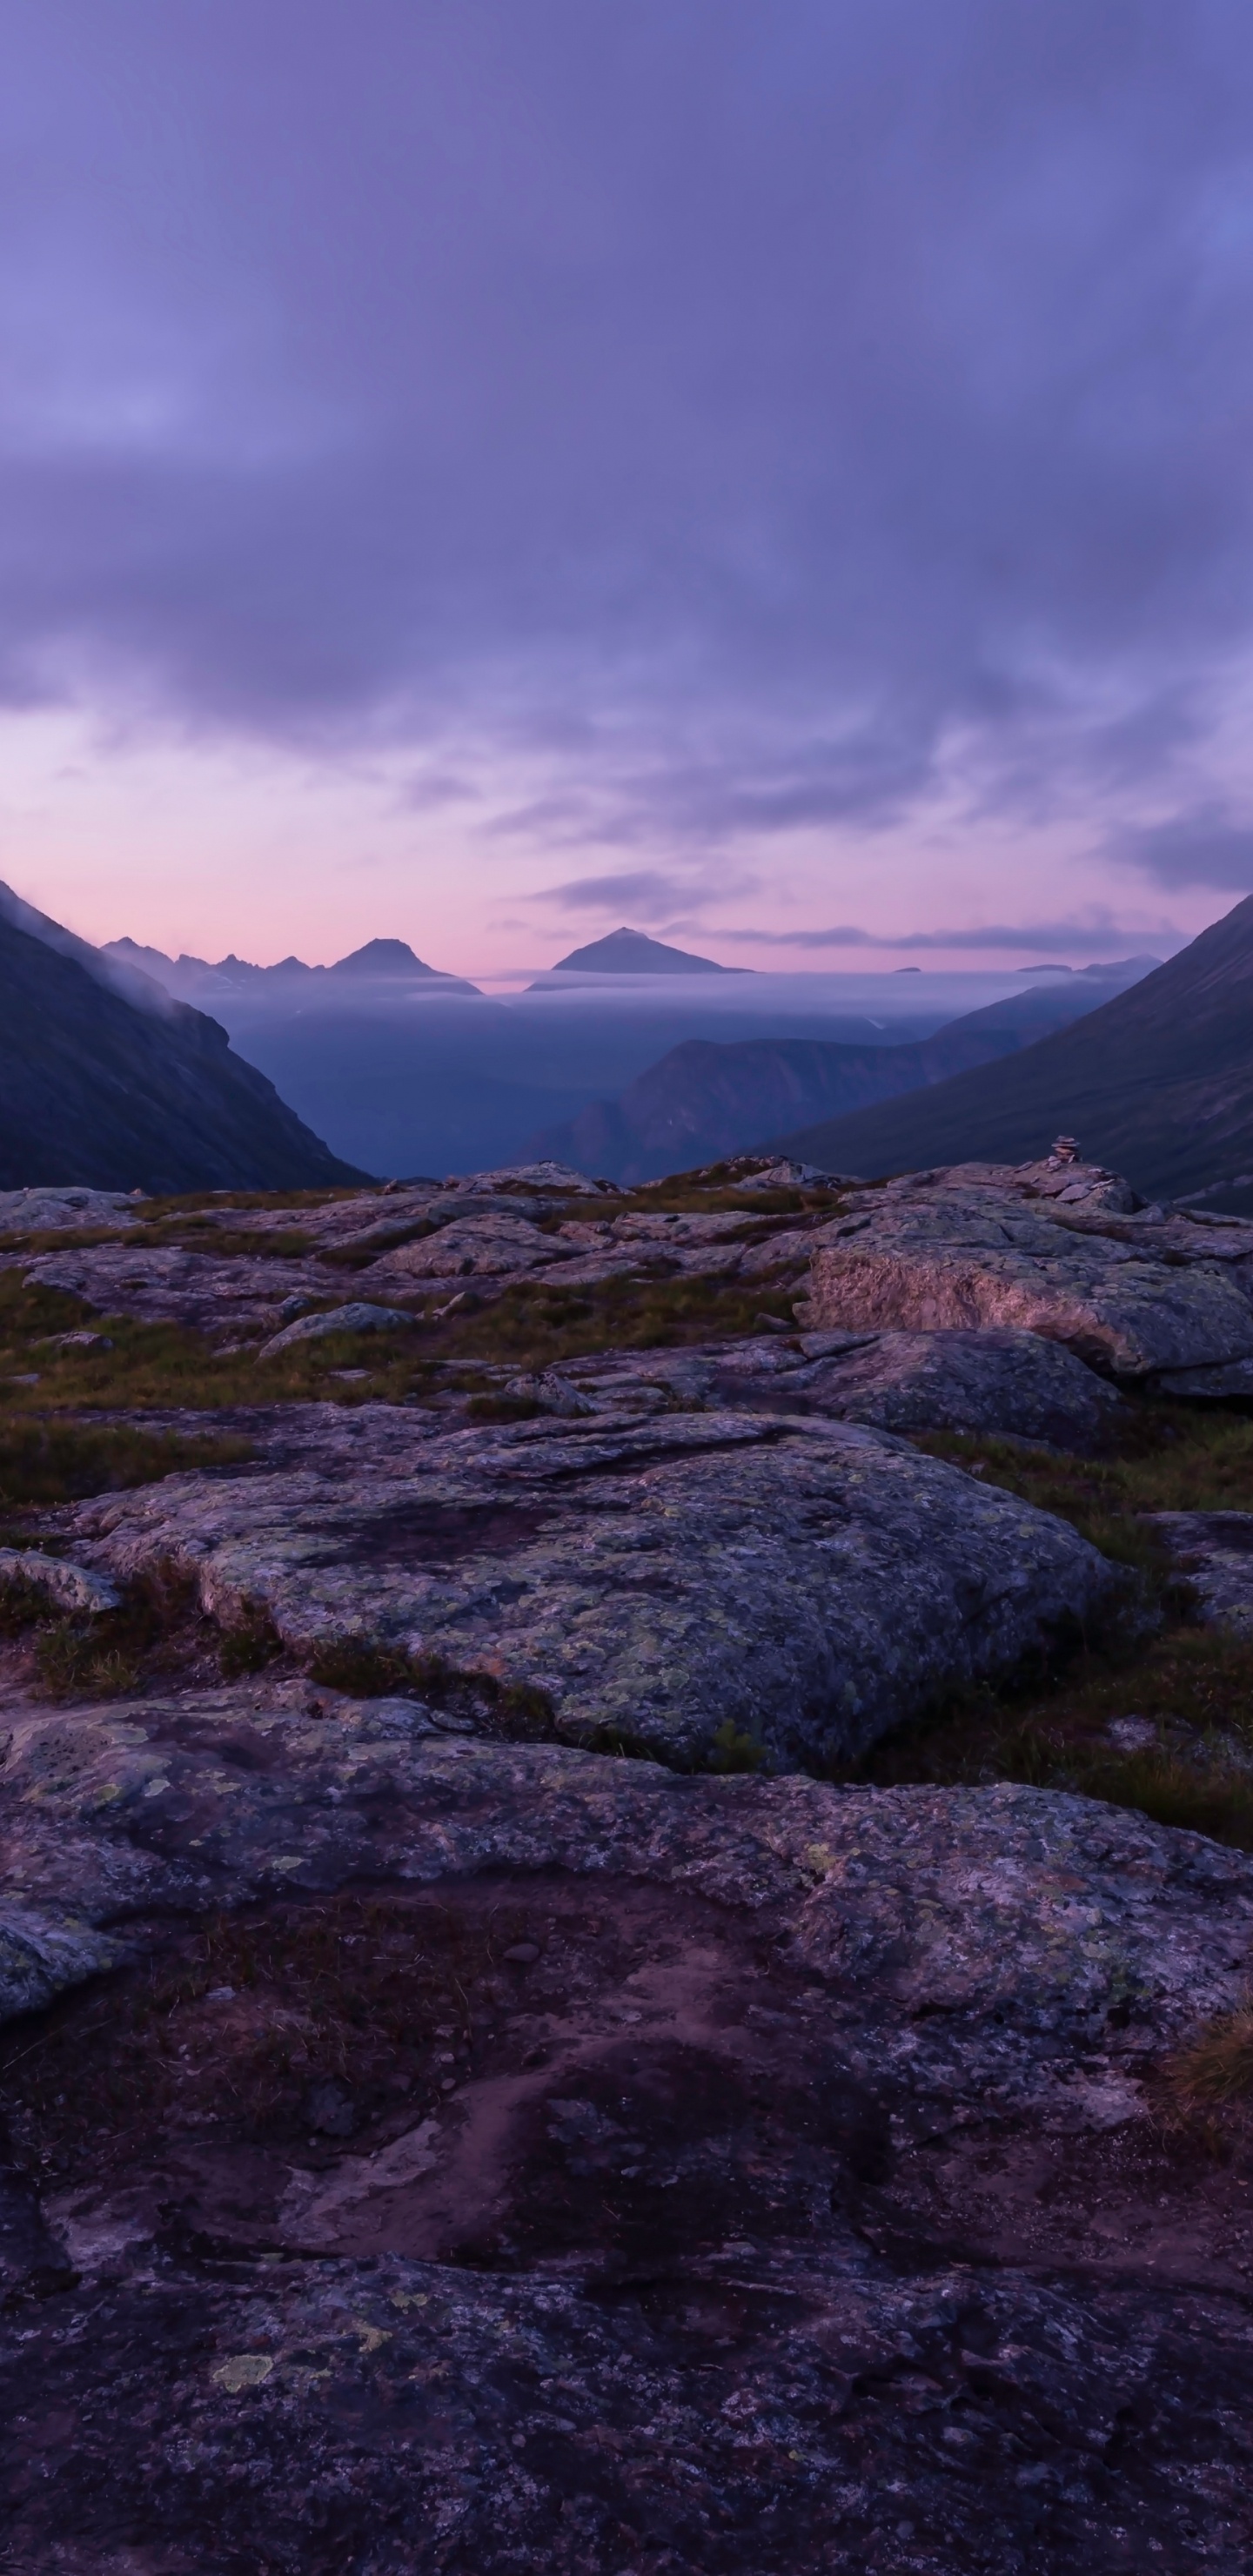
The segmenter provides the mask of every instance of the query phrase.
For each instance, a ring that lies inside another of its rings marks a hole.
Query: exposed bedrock
[[[838,1422],[734,1413],[672,1414],[649,1420],[607,1415],[420,1437],[407,1454],[392,1438],[358,1442],[342,1471],[171,1476],[156,1486],[82,1505],[74,1515],[75,1551],[117,1578],[171,1566],[194,1573],[204,1607],[226,1625],[263,1612],[288,1646],[303,1654],[334,1637],[401,1647],[543,1693],[557,1736],[582,1743],[623,1741],[680,1766],[705,1764],[728,1728],[781,1768],[839,1763],[950,1692],[999,1676],[1112,1605],[1126,1579],[1068,1525],[884,1435]]]
[[[1037,1187],[1038,1166],[1013,1174],[967,1166],[857,1193],[846,1211],[822,1227],[813,1244],[808,1298],[797,1310],[809,1328],[845,1329],[1006,1327],[1029,1331],[1066,1344],[1091,1367],[1133,1381],[1181,1371],[1223,1367],[1253,1356],[1253,1302],[1248,1294],[1253,1228],[1214,1230],[1189,1219],[1127,1210],[1125,1187],[1098,1173],[1092,1186],[1049,1196]],[[1099,1186],[1107,1180],[1114,1197],[1106,1204]]]
[[[251,1684],[197,1698],[15,1716],[0,1783],[12,1862],[46,1923],[69,1897],[134,1963],[15,2030],[2,2075],[26,2169],[0,2173],[0,2256],[20,2293],[0,2320],[7,2561],[17,2573],[155,2568],[195,2576],[542,2576],[862,2574],[1240,2568],[1248,2546],[1250,2225],[1239,2173],[1173,2149],[1154,2107],[1165,2057],[1242,1997],[1253,1939],[1253,1859],[1084,1800],[1025,1789],[845,1791],[807,1780],[694,1780],[565,1748],[448,1742],[416,1710]]]
[[[675,1402],[847,1419],[905,1435],[936,1429],[1014,1437],[1081,1453],[1100,1446],[1126,1411],[1115,1390],[1062,1345],[1032,1333],[992,1329],[983,1331],[821,1333],[753,1338],[678,1351],[611,1353],[576,1370],[579,1394],[600,1403],[642,1402],[665,1395]]]

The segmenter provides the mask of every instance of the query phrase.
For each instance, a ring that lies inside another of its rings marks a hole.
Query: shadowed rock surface
[[[1253,1638],[1253,1513],[1231,1512],[1161,1512],[1149,1516],[1195,1593],[1199,1614],[1204,1623]]]
[[[14,2137],[45,2174],[42,2213],[29,2186],[8,2242],[28,2284],[0,2333],[13,2445],[4,2468],[11,2566],[205,2568],[225,2571],[506,2570],[778,2570],[1237,2567],[1248,2542],[1249,2218],[1232,2177],[1174,2153],[1150,2110],[1160,2052],[1239,1996],[1253,1934],[1253,1861],[1084,1802],[1027,1790],[847,1792],[808,1782],[694,1781],[556,1748],[449,1743],[396,1703],[356,1704],[250,1689],[18,1723],[3,1775],[19,1871],[48,1909],[71,1882],[85,1911],[107,1911],[132,1962],[15,2035],[2,2076]]]

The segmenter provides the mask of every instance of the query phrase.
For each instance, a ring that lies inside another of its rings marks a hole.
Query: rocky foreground
[[[15,1379],[124,1430],[140,1409],[109,1398],[109,1372],[164,1364],[252,1372],[243,1398],[143,1403],[147,1434],[211,1432],[243,1454],[10,1515],[6,1526],[0,2088],[11,2137],[0,2197],[7,2566],[76,2576],[725,2571],[1243,2569],[1252,2564],[1253,2227],[1243,2131],[1182,2118],[1171,2074],[1205,2036],[1241,2027],[1253,1952],[1253,1856],[1090,1798],[1004,1781],[959,1788],[845,1786],[838,1775],[904,1725],[1152,1616],[1133,1574],[1053,1514],[917,1445],[935,1433],[997,1435],[1030,1456],[1099,1456],[1159,1388],[1230,1403],[1253,1368],[1253,1228],[1152,1208],[1067,1153],[1012,1172],[967,1167],[873,1190],[795,1168],[743,1167],[629,1199],[553,1169],[302,1205],[167,1210],[65,1197],[1,1211],[0,1284],[55,1320]],[[1191,1616],[1241,1627],[1243,1513],[1199,1511],[1156,1524],[1193,1581]]]

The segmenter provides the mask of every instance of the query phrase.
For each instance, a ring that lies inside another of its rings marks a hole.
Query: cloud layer
[[[429,764],[412,809],[458,809],[488,774],[530,782],[492,817],[496,841],[536,849],[604,850],[604,904],[646,907],[719,855],[871,835],[957,809],[1025,824],[1090,815],[1094,865],[1173,885],[1246,886],[1253,848],[1238,774],[1214,783],[1220,709],[1246,669],[1253,629],[1253,176],[1253,20],[1243,0],[1052,0],[1042,10],[986,0],[639,0],[619,11],[572,0],[373,0],[365,19],[330,0],[16,2],[0,108],[6,215],[0,242],[0,702],[14,711],[71,701],[193,738],[241,738],[341,760],[401,746]],[[596,908],[586,862],[562,882],[568,908]]]

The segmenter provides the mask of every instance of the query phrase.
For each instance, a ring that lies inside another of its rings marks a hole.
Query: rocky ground
[[[549,1167],[382,1193],[226,1202],[0,1208],[2,1909],[0,1927],[5,2555],[20,2576],[587,2570],[587,2576],[1252,2567],[1253,2017],[1253,1431],[1234,1386],[1179,1378],[1253,1364],[1253,1230],[1153,1208],[1067,1154],[1009,1173],[967,1168],[881,1189],[750,1163],[623,1195]]]

